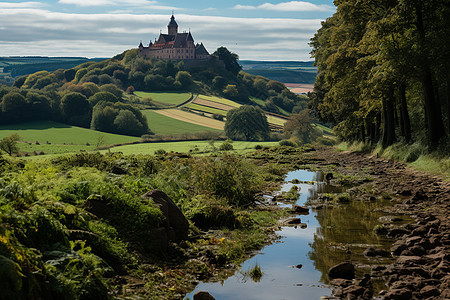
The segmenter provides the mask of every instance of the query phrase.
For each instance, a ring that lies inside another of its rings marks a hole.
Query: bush
[[[232,143],[232,141],[230,140],[228,140],[221,144],[221,146],[219,148],[220,151],[229,151],[234,149]]]
[[[288,140],[281,140],[279,143],[280,146],[296,147],[297,147],[297,144],[295,142]]]

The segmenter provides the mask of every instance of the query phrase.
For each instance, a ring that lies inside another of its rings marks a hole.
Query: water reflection
[[[284,227],[276,233],[282,237],[280,242],[267,246],[262,249],[260,253],[243,263],[241,269],[245,271],[257,264],[261,267],[263,274],[261,281],[243,280],[242,272],[238,272],[233,276],[222,282],[208,283],[201,282],[192,293],[185,297],[191,298],[196,291],[201,290],[207,291],[217,299],[318,299],[322,296],[327,296],[331,294],[331,289],[326,285],[328,281],[327,274],[329,268],[345,260],[357,261],[359,264],[368,265],[380,262],[365,258],[361,253],[370,245],[376,245],[380,247],[388,247],[389,241],[374,234],[373,229],[380,214],[373,211],[386,203],[372,203],[353,201],[349,204],[336,207],[329,206],[319,210],[312,209],[310,214],[298,216],[302,222],[307,224],[307,228]],[[289,172],[281,191],[289,191],[293,185],[299,186],[300,196],[295,204],[302,205],[317,198],[318,193],[342,192],[342,188],[329,185],[324,181],[322,173],[303,170]],[[302,268],[292,268],[300,264]]]

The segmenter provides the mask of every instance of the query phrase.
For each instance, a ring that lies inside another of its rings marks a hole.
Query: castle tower
[[[173,14],[172,14],[170,22],[167,27],[168,27],[168,35],[177,35],[178,31],[178,25]]]

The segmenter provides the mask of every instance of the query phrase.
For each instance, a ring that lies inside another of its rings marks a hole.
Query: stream
[[[347,204],[333,205],[327,205],[319,209],[310,209],[309,215],[297,215],[307,227],[288,226],[279,228],[276,232],[281,238],[276,242],[265,247],[255,255],[243,263],[233,276],[221,282],[200,282],[192,293],[188,294],[184,299],[191,299],[196,291],[208,291],[216,300],[229,299],[294,299],[307,300],[330,296],[332,291],[329,285],[328,270],[333,266],[344,261],[352,261],[356,266],[357,278],[362,276],[366,273],[370,274],[373,266],[389,264],[392,260],[385,258],[367,258],[361,253],[369,247],[388,249],[393,242],[384,236],[377,236],[372,229],[379,224],[378,219],[384,214],[376,209],[389,205],[389,201],[364,201],[354,200]],[[299,189],[300,195],[295,204],[308,206],[315,200],[320,193],[337,193],[343,191],[342,187],[333,186],[325,183],[322,172],[313,172],[305,170],[297,170],[287,174],[281,192],[290,190],[295,184]],[[262,272],[262,277],[253,279],[248,275],[250,270],[258,265]],[[373,283],[375,292],[385,288],[381,280],[374,279]],[[290,207],[293,205],[279,202],[280,207]],[[301,183],[293,184],[292,180],[297,180]]]

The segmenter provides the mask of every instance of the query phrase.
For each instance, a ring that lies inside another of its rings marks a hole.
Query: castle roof
[[[177,26],[178,28],[178,25],[176,21],[175,22],[175,18],[173,14],[172,13],[171,19],[168,25],[169,26]]]
[[[187,46],[187,42],[191,41],[190,42],[194,43],[194,40],[190,32],[188,33],[177,33],[176,35],[160,34],[158,41],[153,45],[153,47],[162,48],[180,48],[185,47]]]
[[[206,49],[203,44],[202,42],[200,45],[197,45],[195,51],[196,55],[209,55],[208,51]]]

